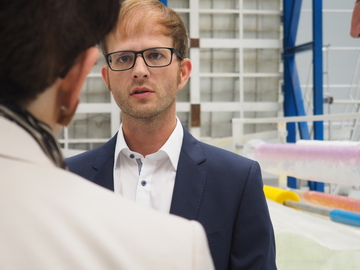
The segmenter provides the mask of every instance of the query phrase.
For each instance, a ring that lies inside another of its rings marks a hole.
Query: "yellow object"
[[[300,197],[294,192],[278,188],[264,185],[264,191],[266,198],[274,201],[283,205],[286,200],[290,200],[298,202],[300,202]]]

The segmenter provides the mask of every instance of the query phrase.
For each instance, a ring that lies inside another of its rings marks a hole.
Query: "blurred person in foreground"
[[[178,92],[188,81],[192,67],[191,60],[187,58],[188,48],[188,36],[185,26],[178,14],[157,0],[129,0],[123,2],[117,27],[102,41],[102,49],[108,64],[102,68],[102,76],[122,112],[122,123],[117,134],[104,145],[74,157],[67,159],[69,169],[82,176],[125,197],[145,206],[200,222],[205,228],[216,270],[234,269],[248,269],[268,270],[276,269],[274,234],[264,194],[260,167],[258,163],[235,154],[203,143],[195,139],[181,124],[176,115],[176,97]]]
[[[0,0],[0,165],[1,169],[0,186],[0,269],[127,269],[131,270],[160,269],[207,270],[213,267],[204,231],[199,223],[162,213],[140,206],[65,170],[65,166],[59,146],[53,135],[63,126],[67,125],[75,112],[80,91],[87,75],[96,61],[99,53],[94,45],[112,29],[118,18],[119,4],[117,0],[89,1],[85,0]]]

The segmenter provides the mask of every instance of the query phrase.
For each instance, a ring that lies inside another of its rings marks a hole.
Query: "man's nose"
[[[132,68],[133,77],[136,78],[141,78],[148,77],[149,75],[149,71],[148,67],[145,62],[145,61],[140,53],[136,57],[135,63],[133,69]]]

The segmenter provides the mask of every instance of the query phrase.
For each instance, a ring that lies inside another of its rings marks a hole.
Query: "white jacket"
[[[13,269],[76,269],[87,270],[91,269],[102,270],[110,269],[149,270],[174,270],[178,269],[191,270],[211,270],[213,267],[204,231],[199,223],[145,208],[102,188],[67,171],[55,167],[28,133],[12,122],[0,116],[0,270]]]

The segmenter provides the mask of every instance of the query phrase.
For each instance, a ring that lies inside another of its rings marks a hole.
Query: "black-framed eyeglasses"
[[[162,47],[154,47],[156,48],[151,48],[140,51],[129,51],[131,50],[123,51],[118,51],[110,53],[105,56],[107,63],[111,70],[116,71],[123,71],[128,70],[134,67],[137,57],[140,54],[144,61],[147,66],[153,68],[159,68],[169,66],[172,62],[174,52],[182,61],[183,58],[179,52],[174,48]]]

